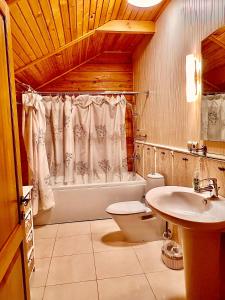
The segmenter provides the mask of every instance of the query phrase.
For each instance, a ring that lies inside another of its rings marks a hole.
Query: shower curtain
[[[202,103],[202,137],[204,140],[219,141],[225,141],[225,94],[215,94],[213,95],[209,95],[203,96]]]
[[[34,187],[34,196],[35,208],[34,213],[38,213],[38,209],[47,209],[54,206],[54,200],[51,188],[51,185],[91,183],[128,180],[127,161],[125,118],[126,104],[126,100],[124,96],[113,97],[84,95],[76,97],[47,96],[43,97],[37,94],[23,94],[23,128],[24,138],[28,156],[28,161],[31,171],[30,179]]]

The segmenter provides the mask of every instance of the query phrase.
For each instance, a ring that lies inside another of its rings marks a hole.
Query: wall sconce
[[[187,102],[192,102],[196,101],[198,93],[199,87],[200,86],[198,83],[198,74],[200,70],[200,64],[198,64],[196,57],[192,54],[190,54],[186,56],[186,98]]]

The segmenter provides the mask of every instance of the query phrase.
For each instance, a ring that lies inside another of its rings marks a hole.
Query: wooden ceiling
[[[36,88],[44,85],[68,71],[89,61],[104,52],[124,52],[132,53],[143,37],[147,32],[142,28],[147,28],[148,33],[153,33],[154,23],[170,0],[164,0],[159,4],[153,7],[147,9],[139,8],[127,4],[127,0],[7,0],[10,8],[13,48],[16,79],[22,82],[27,83]],[[131,24],[120,23],[116,24],[111,22],[113,20],[131,20]],[[122,28],[127,26],[127,30]]]
[[[208,37],[202,42],[202,48],[203,70],[203,92],[214,92],[216,91],[221,92],[225,92],[225,26],[219,29],[212,34]]]

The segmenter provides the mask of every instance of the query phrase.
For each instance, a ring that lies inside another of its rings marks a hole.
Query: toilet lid
[[[139,213],[150,212],[151,210],[151,209],[147,207],[142,203],[139,201],[127,201],[123,202],[119,202],[112,204],[111,205],[107,207],[106,212],[110,213],[111,214],[134,214]]]

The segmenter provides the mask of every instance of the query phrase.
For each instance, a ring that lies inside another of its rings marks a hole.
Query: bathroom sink
[[[194,192],[192,188],[183,187],[175,186],[164,186],[162,187],[158,187],[151,190],[146,194],[146,199],[148,203],[154,212],[158,214],[163,218],[174,223],[183,227],[192,229],[201,230],[221,230],[225,229],[225,199],[221,197],[219,199],[213,200],[208,199],[210,195],[210,192],[198,193]]]

